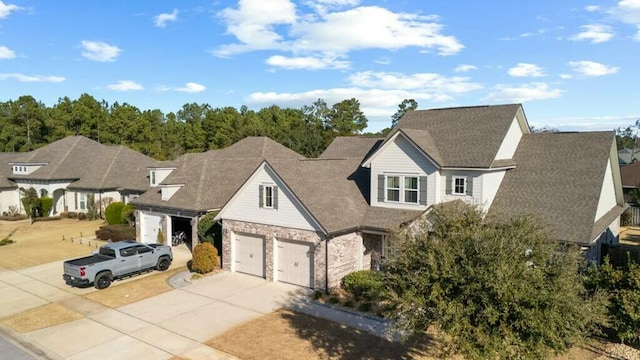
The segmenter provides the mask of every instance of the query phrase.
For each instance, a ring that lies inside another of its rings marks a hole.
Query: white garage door
[[[284,282],[295,284],[311,288],[313,287],[313,274],[312,270],[313,256],[313,244],[286,241],[278,240],[278,280]]]
[[[142,214],[141,221],[141,241],[144,243],[157,243],[158,232],[161,228],[162,216],[158,215]]]
[[[264,277],[264,240],[262,237],[238,234],[235,235],[235,267],[236,271],[253,275]]]

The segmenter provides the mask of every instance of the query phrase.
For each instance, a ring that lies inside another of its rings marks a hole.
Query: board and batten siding
[[[442,170],[440,178],[441,185],[440,202],[445,202],[457,200],[461,200],[467,203],[472,204],[481,205],[483,189],[482,187],[483,175],[481,172],[474,171],[454,170]],[[463,195],[459,195],[451,193],[446,189],[452,189],[452,184],[451,184],[453,177],[467,177],[467,193]],[[468,189],[470,185],[472,189]]]
[[[518,146],[523,134],[518,117],[515,117],[510,126],[496,155],[495,160],[512,159]]]
[[[607,165],[604,178],[602,184],[598,205],[594,221],[596,221],[608,212],[615,206],[617,205],[615,188],[611,164],[611,161],[607,161]]]
[[[269,168],[263,165],[256,172],[241,188],[234,196],[232,200],[221,210],[220,217],[223,221],[227,219],[231,220],[278,226],[297,229],[316,231],[321,231],[312,219],[291,193]],[[260,185],[265,186],[273,185],[277,187],[277,209],[273,208],[260,208]]]
[[[439,175],[438,170],[434,164],[428,159],[414,146],[402,136],[397,136],[394,140],[386,145],[373,159],[371,163],[371,192],[370,197],[372,206],[409,209],[414,210],[423,210],[435,203],[439,185],[437,180]],[[427,176],[427,200],[426,205],[399,203],[383,202],[378,200],[378,183],[379,175],[396,175]]]

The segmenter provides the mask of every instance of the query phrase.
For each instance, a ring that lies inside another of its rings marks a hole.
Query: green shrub
[[[88,218],[86,213],[78,213],[78,217],[77,215],[78,220],[87,220],[87,218]]]
[[[135,226],[135,207],[132,205],[128,204],[123,207],[121,211],[121,215],[122,223],[124,223],[128,224],[132,226]]]
[[[219,267],[218,253],[215,247],[210,243],[200,243],[194,248],[193,253],[193,258],[192,267],[193,271],[203,274],[204,273],[208,273],[214,270]]]
[[[640,264],[629,261],[626,268],[616,268],[612,266],[607,258],[601,266],[591,268],[587,270],[586,275],[585,286],[592,291],[599,290],[605,290],[610,296],[607,308],[609,317],[610,328],[621,341],[629,343],[640,342]]]
[[[91,194],[87,194],[87,200],[86,198],[87,204],[87,218],[90,220],[94,220],[98,219],[99,216],[94,194],[90,193]]]
[[[104,240],[110,240],[113,242],[127,240],[131,240],[136,239],[135,228],[132,227],[126,224],[115,224],[113,225],[105,225],[100,227],[100,229],[95,232],[97,238]]]
[[[220,252],[222,248],[222,226],[217,222],[214,219],[218,212],[210,212],[201,217],[198,222],[198,237],[200,242],[208,242],[213,244],[216,248]]]
[[[122,218],[122,211],[125,206],[124,202],[113,202],[106,207],[105,212],[105,217],[107,222],[112,225],[125,223]]]
[[[314,292],[314,300],[317,300],[322,299],[323,295],[324,295],[322,291],[316,290]]]
[[[39,211],[42,217],[48,217],[50,213],[53,206],[53,198],[48,197],[44,197],[39,199]]]
[[[355,302],[352,300],[347,300],[344,302],[344,306],[346,307],[353,308],[355,306]]]
[[[7,237],[8,238],[5,238],[1,240],[0,241],[0,246],[2,246],[10,244],[15,243],[15,241]]]
[[[329,303],[332,304],[338,304],[340,301],[341,300],[337,297],[333,296],[329,298]]]
[[[360,304],[358,310],[362,312],[369,312],[371,309],[372,304],[368,302],[365,302]]]
[[[365,298],[372,300],[376,299],[382,291],[384,285],[381,279],[380,273],[369,270],[363,270],[359,271],[353,272],[344,277],[342,284],[342,287],[353,295],[356,300],[359,300]]]

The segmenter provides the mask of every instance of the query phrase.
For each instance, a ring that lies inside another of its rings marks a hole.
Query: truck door
[[[138,262],[139,269],[147,269],[156,266],[156,257],[151,247],[144,245],[137,245],[136,247]]]
[[[136,255],[136,250],[134,246],[119,249],[119,262],[114,271],[114,276],[120,276],[134,272],[138,270],[138,259]]]

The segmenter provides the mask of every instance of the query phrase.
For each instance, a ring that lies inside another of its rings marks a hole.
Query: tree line
[[[143,110],[127,103],[99,101],[87,93],[74,100],[67,97],[59,98],[56,104],[50,107],[28,95],[0,103],[0,152],[23,152],[35,149],[69,136],[81,135],[104,144],[124,145],[132,149],[159,160],[172,160],[185,153],[204,151],[223,148],[248,136],[266,136],[308,157],[314,157],[320,154],[336,136],[362,135],[367,125],[367,118],[360,109],[360,102],[354,98],[344,100],[330,106],[322,99],[298,109],[281,107],[274,105],[254,111],[243,105],[238,109],[231,107],[214,108],[208,104],[187,103],[177,112],[164,113],[160,110]],[[404,100],[393,118],[394,123],[405,111],[418,107],[414,100]]]

